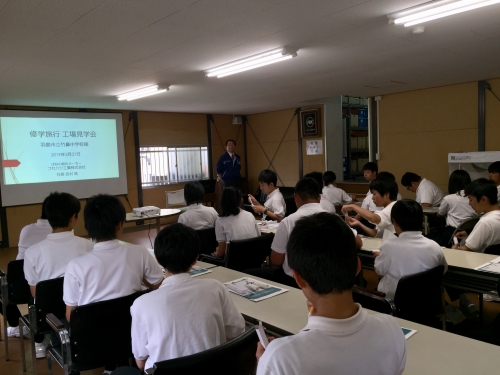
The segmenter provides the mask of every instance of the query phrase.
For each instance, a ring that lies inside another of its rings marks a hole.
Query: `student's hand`
[[[357,206],[356,205],[350,204],[345,204],[347,205],[343,205],[341,210],[343,214],[347,214],[351,211],[353,210],[353,206]]]
[[[460,231],[456,233],[455,236],[456,237],[461,240],[462,239],[468,236],[466,231]]]
[[[257,205],[252,206],[252,208],[254,212],[259,214],[263,214],[264,210],[265,212],[265,207],[259,204]]]
[[[253,195],[249,194],[248,193],[248,198],[251,204],[255,205],[259,205],[259,203]]]
[[[263,354],[264,354],[265,350],[261,343],[259,341],[257,347],[256,356],[257,362],[259,361]],[[269,343],[276,338],[269,336],[268,339]]]
[[[356,226],[360,226],[362,224],[356,219],[351,217],[347,217],[346,223],[350,226],[352,227]]]
[[[357,198],[355,194],[353,194],[352,193],[351,198],[353,201],[354,202],[358,201],[357,200]]]

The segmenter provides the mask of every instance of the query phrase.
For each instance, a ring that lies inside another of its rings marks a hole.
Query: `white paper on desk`
[[[484,265],[477,267],[476,270],[493,273],[500,274],[500,264],[498,263],[491,263],[491,262]]]
[[[498,257],[494,259],[490,262],[493,263],[500,263],[500,257]]]
[[[401,327],[402,330],[405,336],[406,341],[408,339],[418,331],[416,330],[415,330],[407,328]]]
[[[191,277],[196,277],[204,274],[211,273],[211,271],[207,269],[202,268],[198,269],[194,269],[194,266],[193,268],[189,273]]]
[[[228,288],[228,290],[233,293],[244,297],[255,302],[267,299],[277,295],[288,291],[288,289],[279,288],[279,287],[256,280],[248,277],[237,279],[223,284]]]

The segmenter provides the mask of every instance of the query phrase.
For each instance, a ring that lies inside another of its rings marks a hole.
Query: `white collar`
[[[314,209],[321,208],[320,203],[306,203],[308,204],[304,204],[296,211],[303,210]]]
[[[160,287],[162,287],[168,285],[172,285],[172,284],[185,282],[192,279],[189,273],[180,273],[178,274],[172,275],[164,279]]]
[[[398,237],[401,238],[421,238],[425,237],[423,236],[421,231],[407,231],[400,233]]]
[[[50,227],[50,225],[47,219],[38,219],[36,223],[34,223],[38,226],[46,227]]]
[[[55,239],[69,237],[74,237],[74,232],[72,231],[63,231],[65,232],[51,233],[47,235],[47,239]]]
[[[271,194],[270,192],[267,196],[268,199],[273,196],[277,194],[278,191],[279,193],[279,188],[275,188],[276,189],[271,192]]]
[[[120,246],[120,243],[118,239],[113,239],[115,240],[111,240],[97,243],[96,242],[93,248],[93,250],[111,250],[116,248]]]
[[[354,316],[344,319],[335,319],[318,316],[309,316],[307,326],[300,331],[317,330],[328,332],[330,334],[341,336],[345,336],[353,333],[361,329],[368,315],[368,313],[360,306],[362,305],[356,303],[358,310]]]
[[[203,206],[202,203],[194,203],[196,204],[192,204],[187,207],[187,210],[194,210],[199,209]]]

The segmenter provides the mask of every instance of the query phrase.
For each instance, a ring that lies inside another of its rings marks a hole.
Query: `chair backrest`
[[[36,286],[36,300],[35,298],[36,317],[37,321],[36,326],[35,333],[44,332],[49,332],[51,329],[46,320],[46,315],[50,313],[54,314],[58,318],[64,318],[65,316],[66,306],[63,300],[63,291],[64,277],[53,279],[51,279],[39,282]]]
[[[201,254],[210,254],[214,252],[216,247],[217,247],[218,243],[216,239],[215,229],[213,226],[212,228],[200,229],[195,231],[199,237],[201,242],[200,253]]]
[[[442,290],[441,283],[445,266],[441,265],[432,269],[426,271],[401,278],[398,283],[394,299],[397,310],[397,316],[401,318],[424,324],[431,324],[436,316],[442,311]]]
[[[500,244],[495,244],[493,245],[487,246],[484,251],[485,254],[498,255],[500,255]]]
[[[271,251],[271,246],[274,236],[271,232],[260,236],[243,240],[234,240],[230,242],[229,247],[226,251],[227,253],[227,258],[226,267],[234,270],[241,271],[252,268],[260,268],[266,257],[270,255]]]
[[[354,302],[361,304],[365,308],[379,312],[391,315],[396,315],[396,307],[393,301],[389,299],[382,293],[375,291],[371,291],[367,289],[358,286],[354,286],[352,292],[353,290],[353,296]]]
[[[184,199],[184,189],[180,189],[182,190],[172,191],[166,191],[166,207],[179,206],[186,206],[186,203]]]
[[[478,216],[477,218],[473,218],[465,221],[461,223],[458,230],[461,231],[466,231],[468,235],[469,234],[471,233],[475,225],[476,225],[480,218]]]
[[[132,357],[131,340],[131,321],[130,308],[136,298],[149,291],[141,291],[125,297],[79,306],[72,310],[70,320],[71,358],[73,371],[83,371],[104,366],[109,363],[115,363],[124,358]]]
[[[154,363],[155,375],[180,375],[202,373],[211,373],[221,375],[246,375],[254,372],[256,364],[255,351],[259,340],[254,327],[236,338],[226,343],[211,349],[192,355]]]
[[[16,304],[26,304],[30,301],[31,295],[30,288],[28,283],[25,278],[24,273],[24,260],[15,260],[9,262],[7,268],[7,277],[8,297],[9,303]]]

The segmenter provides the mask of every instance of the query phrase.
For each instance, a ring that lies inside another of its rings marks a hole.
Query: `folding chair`
[[[465,221],[461,223],[459,227],[454,231],[451,237],[449,242],[453,243],[453,239],[456,233],[460,231],[466,231],[468,235],[469,234],[471,233],[474,227],[477,223],[479,221],[479,217],[477,218],[473,218]]]
[[[209,254],[213,253],[218,245],[216,238],[215,229],[213,226],[212,228],[201,229],[195,231],[199,237],[201,243],[200,254]]]
[[[486,247],[484,253],[487,254],[496,255],[500,256],[500,244],[495,244]]]
[[[33,369],[33,374],[37,374],[36,365],[35,335],[44,335],[51,332],[51,328],[46,322],[45,318],[47,314],[51,313],[60,318],[64,318],[66,306],[63,300],[63,291],[64,277],[52,279],[39,282],[36,286],[36,296],[34,304],[29,306],[29,314],[19,318],[19,329],[21,333],[24,325],[31,331],[30,339]],[[23,368],[24,373],[26,370],[26,362],[24,344],[22,335],[20,335],[20,344]]]
[[[242,271],[246,269],[259,268],[271,252],[271,245],[274,238],[274,233],[268,233],[257,237],[241,240],[237,240],[231,241],[227,250],[226,249],[227,258],[225,266],[230,269],[238,271]]]
[[[7,307],[8,303],[17,305],[24,304],[28,304],[31,298],[30,288],[25,278],[23,269],[24,265],[24,260],[15,260],[9,262],[7,268],[7,275],[0,269],[1,285],[1,289],[2,311],[4,319],[5,355],[7,360],[11,359],[9,357],[7,331],[7,321],[6,317],[7,311]],[[22,329],[20,326],[20,337],[23,338]]]
[[[395,316],[397,311],[394,302],[385,296],[385,293],[380,292],[371,290],[361,287],[355,285],[353,289],[353,296],[354,302],[361,304],[365,308],[376,311],[378,312]]]
[[[173,207],[186,206],[186,203],[184,199],[184,189],[180,189],[182,190],[172,191],[166,191],[166,208]]]
[[[133,357],[131,346],[131,321],[130,308],[136,298],[148,292],[148,291],[140,291],[125,297],[79,306],[72,310],[68,329],[54,314],[47,314],[46,321],[59,336],[61,340],[61,345],[57,347],[49,347],[47,359],[49,375],[52,375],[52,359],[54,359],[63,370],[65,375],[75,372],[84,371],[102,367],[109,363],[117,362],[122,359]]]

